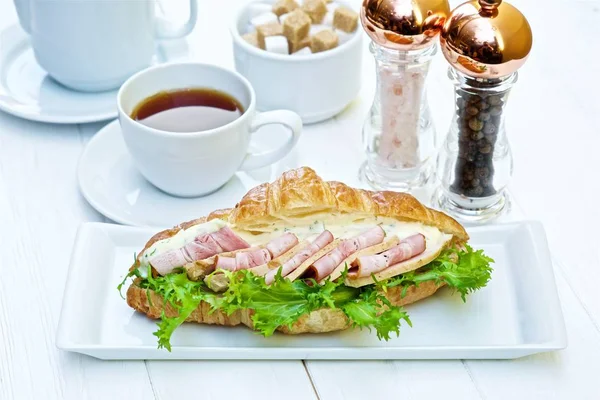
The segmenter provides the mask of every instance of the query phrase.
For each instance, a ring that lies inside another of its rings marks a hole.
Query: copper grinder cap
[[[469,76],[477,78],[498,78],[509,75],[518,70],[525,62],[531,50],[533,38],[531,28],[527,20],[520,11],[510,4],[501,0],[471,0],[459,6],[452,11],[443,28],[440,39],[443,54],[452,67]]]
[[[450,8],[447,0],[364,0],[361,9],[361,22],[365,30],[373,41],[384,47],[396,50],[409,51],[423,49],[434,44],[434,38],[440,33],[446,18],[450,13]]]

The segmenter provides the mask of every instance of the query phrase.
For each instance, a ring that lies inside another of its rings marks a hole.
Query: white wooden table
[[[0,112],[0,399],[177,399],[181,398],[342,399],[384,398],[397,399],[599,399],[600,343],[600,210],[600,155],[600,82],[596,76],[600,68],[597,42],[600,37],[600,0],[549,0],[542,3],[531,0],[513,0],[530,20],[534,34],[534,48],[513,92],[507,122],[515,160],[515,172],[511,187],[517,214],[544,222],[555,261],[557,280],[570,346],[564,351],[508,361],[336,362],[327,361],[247,362],[106,362],[57,350],[54,341],[69,258],[77,226],[86,221],[107,221],[87,204],[78,192],[75,173],[79,156],[87,141],[103,124],[60,126],[29,122]],[[348,146],[360,147],[360,129],[373,95],[373,61],[365,50],[363,89],[358,99],[340,116],[324,123],[307,127],[297,149],[286,160],[290,167],[308,163],[326,177],[353,181],[360,160],[342,176],[329,176],[326,167],[344,154],[334,154],[325,159],[326,149],[311,149],[310,142],[322,135],[347,136]],[[200,0],[199,24],[189,40],[192,59],[233,66],[228,30],[215,15],[224,15],[242,2]],[[452,91],[441,55],[430,72],[434,94],[430,100],[438,129],[445,133],[451,116]],[[17,22],[11,0],[0,0],[0,29]],[[183,0],[171,0],[173,4],[183,7]]]

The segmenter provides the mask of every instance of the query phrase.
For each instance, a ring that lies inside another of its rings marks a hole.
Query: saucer
[[[195,198],[178,198],[165,193],[148,182],[137,170],[123,140],[118,120],[114,121],[104,127],[90,140],[81,157],[78,166],[78,179],[80,190],[85,199],[99,212],[115,222],[135,226],[161,228],[171,227],[185,221],[204,216],[216,209],[231,207],[250,189],[266,181],[271,181],[287,168],[280,162],[267,167],[248,172],[239,172],[219,190],[208,196]]]
[[[0,110],[25,119],[36,121],[54,123],[84,123],[102,121],[117,117],[116,98],[118,89],[111,91],[88,93],[71,90],[54,81],[37,63],[26,32],[17,24],[0,31]],[[154,62],[165,62],[159,50]]]

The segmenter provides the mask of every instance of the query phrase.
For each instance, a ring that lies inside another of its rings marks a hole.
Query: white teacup
[[[196,0],[189,0],[190,8],[190,19],[181,26],[174,26],[155,16],[155,0],[14,0],[21,26],[31,35],[31,42],[37,62],[57,81],[70,88],[83,91],[103,91],[117,88],[132,74],[150,65],[155,52],[157,39],[182,37],[190,33],[195,25],[197,16],[197,7]]]
[[[255,110],[256,104],[255,93],[249,82],[237,72],[227,70],[217,66],[192,62],[158,65],[139,72],[126,81],[119,91],[117,99],[120,123],[124,139],[138,169],[147,180],[163,191],[176,196],[189,197],[206,195],[218,189],[230,179],[236,171],[254,169],[271,164],[285,156],[296,144],[302,129],[302,122],[299,116],[291,111],[280,110],[257,114]],[[233,96],[243,107],[244,113],[234,121],[214,129],[189,133],[158,130],[147,126],[131,118],[132,111],[139,103],[158,92],[187,88],[208,88],[218,90]],[[251,137],[260,127],[269,124],[282,124],[291,130],[291,138],[279,148],[257,154],[248,152]]]

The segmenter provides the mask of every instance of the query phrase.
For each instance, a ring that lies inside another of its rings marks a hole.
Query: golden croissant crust
[[[250,190],[234,208],[213,211],[208,216],[183,223],[173,228],[158,233],[149,240],[144,249],[145,250],[157,241],[171,237],[180,230],[213,219],[221,219],[228,222],[237,230],[266,232],[277,223],[293,223],[294,219],[298,219],[313,215],[330,215],[334,217],[357,219],[376,216],[394,218],[401,221],[421,223],[438,228],[441,232],[453,235],[453,243],[465,243],[469,238],[467,232],[457,221],[445,214],[425,206],[410,194],[387,191],[371,191],[352,188],[340,182],[322,180],[311,168],[303,167],[283,173],[275,182],[262,184]],[[340,310],[322,309],[302,317],[292,328],[282,327],[280,331],[291,334],[307,332],[326,332],[348,328],[348,320]],[[153,318],[159,318],[163,310],[164,303],[154,292],[141,289],[135,281],[129,288],[127,294],[127,303],[136,310],[144,313]],[[193,322],[224,325],[234,325],[243,324],[252,328],[251,310],[240,311],[228,316],[218,311],[211,314],[207,304],[203,303],[187,320]],[[410,287],[405,298],[401,298],[399,290],[391,289],[386,295],[393,305],[406,305],[434,294],[440,286],[432,282],[426,282],[416,287]],[[166,316],[174,316],[175,310],[170,305],[166,305]],[[151,296],[153,301],[149,303],[147,296]]]

